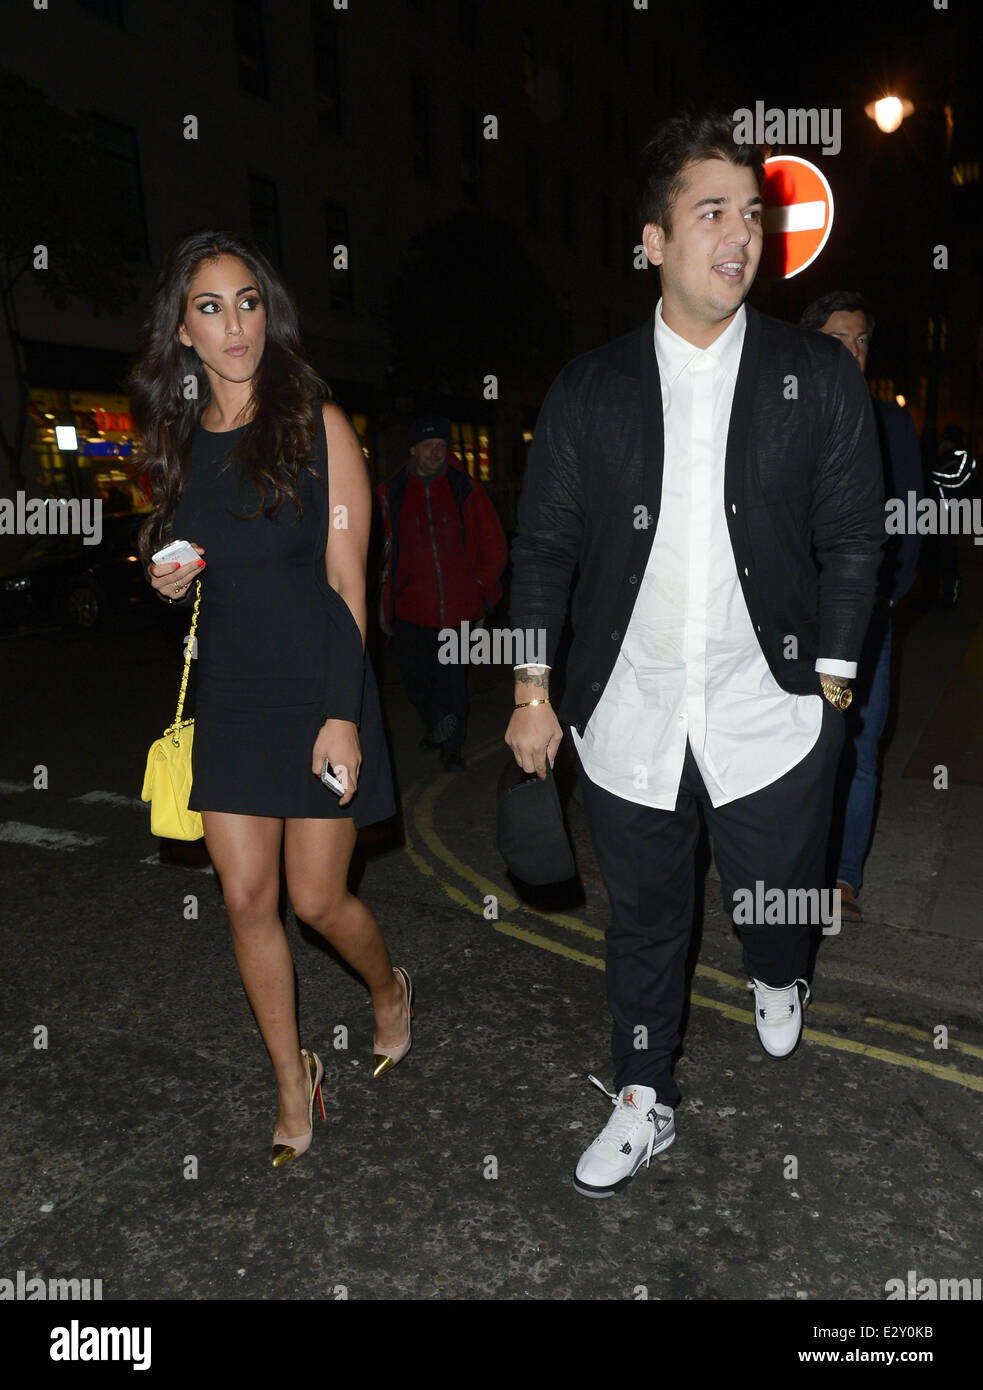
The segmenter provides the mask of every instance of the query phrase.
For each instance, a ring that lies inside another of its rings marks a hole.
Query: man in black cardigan
[[[756,148],[737,142],[730,117],[670,117],[646,146],[639,206],[646,255],[660,270],[662,299],[643,327],[568,364],[550,387],[537,424],[519,508],[511,601],[513,626],[547,631],[546,666],[516,667],[515,705],[505,738],[522,768],[544,775],[568,723],[581,765],[584,808],[612,907],[605,976],[613,1023],[614,1092],[611,1119],[576,1164],[575,1185],[586,1196],[607,1198],[674,1140],[679,1091],[672,1074],[684,999],[686,954],[692,926],[700,806],[707,819],[727,907],[741,936],[759,1041],[770,1058],[789,1057],[799,1042],[810,947],[821,926],[839,930],[824,886],[824,861],[842,722],[873,602],[884,529],[881,471],[871,404],[863,379],[839,344],[761,315],[744,304],[760,261],[762,157]],[[549,682],[577,566],[564,696],[556,713],[549,702]]]

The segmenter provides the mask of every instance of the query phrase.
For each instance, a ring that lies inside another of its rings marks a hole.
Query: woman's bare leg
[[[288,892],[297,916],[319,932],[363,978],[371,992],[376,1021],[376,1040],[383,1047],[396,1046],[406,1039],[406,1024],[403,989],[396,978],[380,928],[373,912],[347,889],[347,873],[357,837],[352,819],[347,817],[336,819],[287,819],[284,823],[284,850]]]
[[[294,1137],[308,1132],[309,1092],[307,1069],[301,1056],[296,1017],[293,961],[278,912],[280,850],[284,821],[275,818],[202,811],[206,845],[221,880],[233,945],[240,975],[272,1062],[279,1091],[278,1134]]]

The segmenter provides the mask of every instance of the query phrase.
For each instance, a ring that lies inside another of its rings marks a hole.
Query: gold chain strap
[[[175,721],[164,733],[172,733],[172,742],[176,745],[180,745],[179,732],[182,726],[181,720],[195,641],[195,637],[201,596],[201,584],[199,578],[196,582],[196,594],[190,631],[187,642],[185,661],[179,693]],[[184,721],[185,725],[194,721]]]

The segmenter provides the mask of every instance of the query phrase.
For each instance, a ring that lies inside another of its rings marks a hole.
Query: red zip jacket
[[[458,627],[463,620],[475,621],[491,611],[502,595],[500,578],[507,560],[507,541],[492,502],[478,481],[468,475],[454,455],[448,455],[446,470],[425,484],[405,463],[389,480],[375,489],[383,513],[388,559],[382,598],[383,627],[391,631],[393,617],[432,628]]]

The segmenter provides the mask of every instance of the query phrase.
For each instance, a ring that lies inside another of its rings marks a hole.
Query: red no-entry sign
[[[817,258],[828,239],[833,221],[833,198],[829,183],[818,167],[799,156],[782,155],[766,159],[763,193],[765,245],[764,252],[768,265],[776,275],[788,279],[801,272]]]

